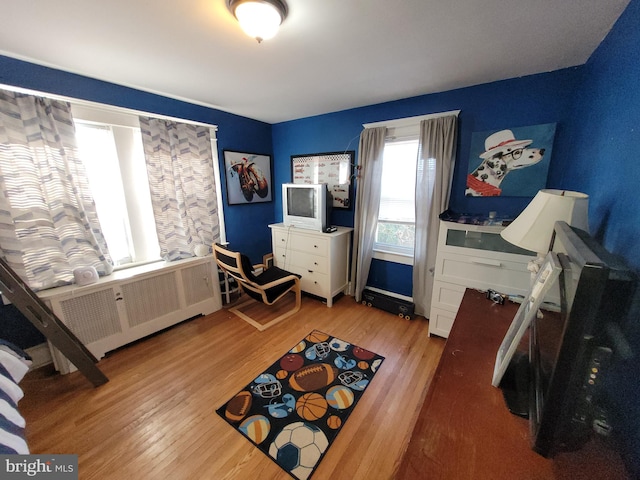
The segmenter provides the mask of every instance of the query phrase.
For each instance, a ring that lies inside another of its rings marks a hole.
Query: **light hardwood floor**
[[[62,377],[47,367],[28,374],[21,385],[26,394],[19,406],[27,422],[27,437],[32,453],[78,453],[80,479],[243,479],[291,479],[288,475],[216,414],[215,410],[285,353],[314,328],[383,355],[387,358],[314,474],[313,479],[394,479],[443,348],[445,340],[428,336],[428,322],[420,317],[411,321],[355,303],[352,297],[342,297],[330,309],[314,298],[303,297],[302,308],[298,314],[261,333],[226,310],[185,322],[164,332],[113,352],[98,364],[111,381],[95,389],[78,371]]]

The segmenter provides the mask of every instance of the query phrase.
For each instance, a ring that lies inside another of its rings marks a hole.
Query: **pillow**
[[[30,360],[26,360],[15,355],[13,351],[10,352],[0,347],[0,364],[10,375],[13,380],[17,383],[19,383],[28,371],[32,362]]]

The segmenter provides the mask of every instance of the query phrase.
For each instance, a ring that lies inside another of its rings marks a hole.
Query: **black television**
[[[528,411],[532,448],[541,455],[549,457],[559,452],[578,449],[596,434],[608,435],[610,426],[606,409],[604,405],[602,385],[612,359],[624,345],[621,326],[627,317],[636,285],[635,273],[620,258],[609,253],[586,232],[569,226],[564,222],[556,222],[549,250],[556,253],[561,265],[561,271],[556,283],[546,295],[542,313],[531,321],[526,367],[522,369],[522,357],[512,360],[519,363],[512,370],[524,376],[514,383],[528,389],[524,396],[528,398]]]

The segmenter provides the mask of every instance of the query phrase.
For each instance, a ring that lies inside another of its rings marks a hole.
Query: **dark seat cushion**
[[[256,275],[255,277],[254,273],[253,266],[250,260],[246,255],[242,254],[241,255],[241,266],[244,273],[251,282],[259,283],[257,281]]]
[[[273,281],[292,275],[294,275],[301,279],[301,276],[284,270],[277,267],[273,266],[259,274],[255,279],[255,283],[259,285],[265,285]],[[265,293],[269,302],[273,302],[275,299],[294,285],[294,280],[291,280],[270,288],[265,291]]]

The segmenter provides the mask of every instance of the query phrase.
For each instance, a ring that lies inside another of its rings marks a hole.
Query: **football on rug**
[[[302,480],[310,477],[351,413],[384,360],[382,356],[319,331],[314,330],[237,394],[217,410],[218,414],[240,432],[293,477]]]

